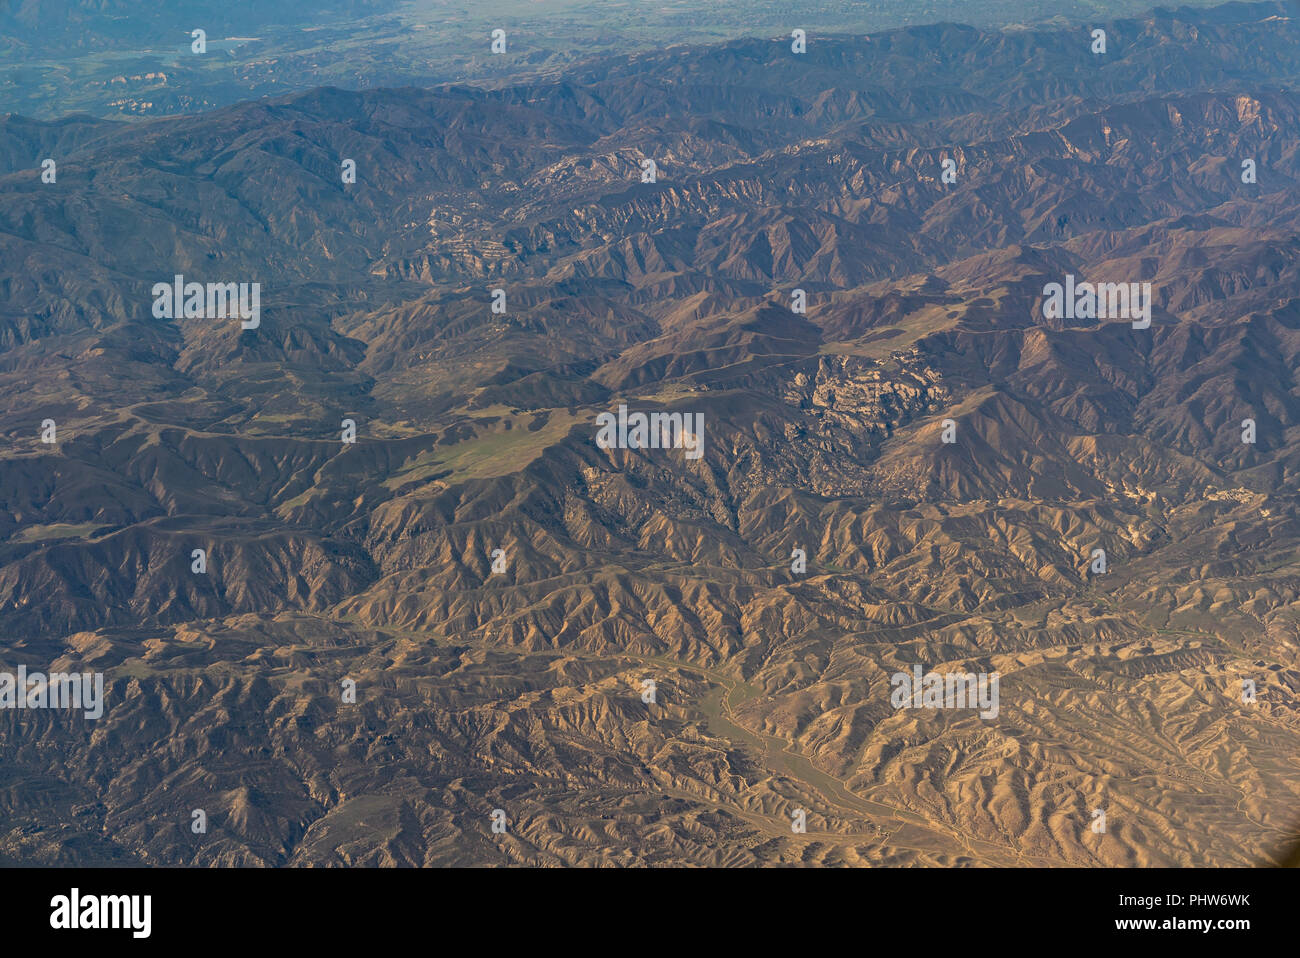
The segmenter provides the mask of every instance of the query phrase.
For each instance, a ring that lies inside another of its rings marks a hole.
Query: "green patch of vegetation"
[[[445,480],[450,483],[509,475],[519,471],[536,459],[547,448],[562,440],[575,425],[588,420],[582,415],[572,415],[564,410],[553,410],[545,426],[530,432],[525,418],[503,420],[501,429],[478,437],[432,450],[415,458],[410,465],[383,483],[388,488],[393,489],[452,470]],[[507,421],[512,428],[503,428]]]
[[[100,530],[109,527],[96,523],[82,523],[78,524],[57,523],[46,525],[32,525],[21,529],[13,535],[12,542],[29,542],[90,537]]]

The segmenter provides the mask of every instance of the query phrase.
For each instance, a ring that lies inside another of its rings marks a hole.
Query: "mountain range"
[[[105,715],[0,710],[0,862],[14,864],[353,865],[1248,865],[1276,862],[1297,833],[1300,756],[1300,450],[1300,17],[1293,2],[1171,10],[1104,22],[1105,53],[1088,27],[979,28],[948,23],[857,35],[809,32],[803,54],[787,35],[611,54],[515,81],[357,90],[325,87],[163,119],[0,117],[0,625],[6,667],[103,672]],[[916,669],[1001,676],[998,715],[894,706],[892,678]],[[596,419],[619,409],[704,418],[697,459],[681,448],[601,448]],[[1150,323],[1045,310],[1047,287],[1069,282],[1149,285]],[[259,316],[158,316],[158,286],[257,284]]]

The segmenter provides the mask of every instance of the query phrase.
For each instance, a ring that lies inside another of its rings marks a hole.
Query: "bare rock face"
[[[1300,22],[1260,6],[1154,16],[1098,70],[1076,31],[931,28],[819,39],[796,64],[787,42],[750,41],[610,58],[520,83],[356,92],[326,89],[142,123],[0,119],[0,669],[102,674],[104,713],[0,707],[0,864],[334,865],[981,864],[1246,865],[1274,860],[1295,832],[1300,748],[1300,511],[1300,258]],[[260,284],[260,319],[157,315],[154,288],[180,275],[200,284]],[[1050,286],[1149,283],[1149,319],[1047,308]],[[996,701],[926,701],[923,676],[997,678]],[[600,440],[602,415],[658,417],[643,443]],[[41,183],[38,154],[59,150],[58,183]],[[341,158],[356,160],[357,183],[341,182]],[[1009,65],[1044,64],[1033,83]]]

